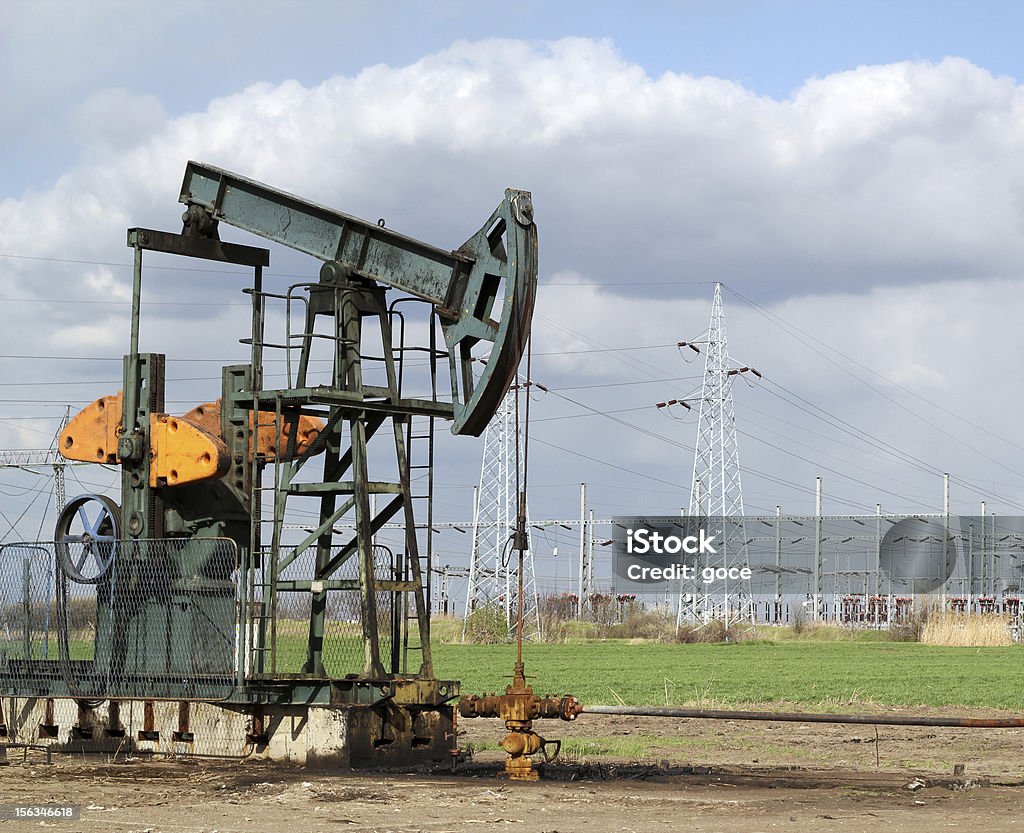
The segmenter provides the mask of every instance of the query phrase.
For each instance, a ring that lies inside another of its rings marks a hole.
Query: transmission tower
[[[512,540],[517,518],[517,439],[516,400],[520,387],[526,389],[527,385],[513,385],[486,429],[479,486],[476,493],[468,593],[465,613],[467,621],[473,611],[484,605],[495,604],[503,610],[508,633],[514,636],[517,628],[518,562],[517,551],[513,549]],[[526,511],[527,546],[523,563],[523,636],[527,639],[538,639],[541,631],[528,505]]]
[[[48,449],[16,449],[0,450],[0,469],[15,469],[30,470],[51,468],[53,473],[52,490],[52,499],[57,515],[62,511],[66,502],[65,475],[66,459],[57,451],[59,435],[70,419],[70,409],[68,407]],[[8,533],[16,531],[13,525]]]
[[[733,380],[741,374],[761,375],[752,368],[738,366],[729,356],[720,284],[716,282],[711,317],[706,340],[684,344],[701,346],[706,354],[698,422],[689,510],[689,516],[716,518],[744,515],[738,445],[732,389]],[[706,583],[700,573],[703,568],[748,567],[745,524],[741,521],[723,525],[716,553],[700,556],[696,579],[684,583],[680,590],[677,624],[687,620],[707,621],[714,618],[728,621],[736,618],[754,620],[754,610],[749,581],[721,579]]]

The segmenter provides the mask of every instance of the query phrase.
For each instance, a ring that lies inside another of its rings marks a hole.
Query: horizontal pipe
[[[771,712],[732,710],[662,707],[588,705],[583,708],[583,713],[633,716],[727,720],[748,720],[778,722],[793,722],[946,727],[991,728],[1024,728],[1024,718],[982,718],[942,716],[938,717],[917,716],[817,713]]]

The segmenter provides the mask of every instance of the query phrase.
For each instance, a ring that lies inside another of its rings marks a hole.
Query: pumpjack
[[[82,709],[110,700],[107,730],[116,733],[128,702],[144,703],[138,737],[154,736],[154,703],[177,703],[183,716],[174,739],[189,741],[188,708],[200,702],[245,718],[248,744],[270,748],[289,732],[343,726],[335,745],[351,765],[435,761],[451,754],[458,681],[436,679],[430,648],[429,577],[435,420],[449,421],[454,435],[480,435],[514,379],[529,336],[537,280],[537,233],[530,192],[509,189],[484,224],[457,249],[445,250],[209,165],[189,161],[180,193],[183,227],[180,233],[132,227],[126,237],[134,259],[130,347],[123,364],[123,389],[84,408],[59,435],[60,451],[68,459],[120,466],[121,502],[90,493],[71,500],[58,518],[54,541],[3,548],[0,564],[25,564],[26,587],[37,581],[36,562],[54,565],[45,636],[30,620],[20,652],[16,645],[0,655],[0,695],[47,703],[70,697],[78,704],[80,736],[85,732]],[[165,355],[138,351],[144,254],[154,252],[251,268],[250,362],[223,367],[219,397],[177,416],[165,403]],[[320,260],[318,277],[273,292],[265,283],[270,250],[220,239],[225,224]],[[91,640],[69,623],[76,601],[95,612]],[[395,553],[375,541],[383,526],[395,519],[405,526]],[[417,503],[427,510],[427,528],[417,531]],[[310,755],[331,756],[323,741],[309,745]],[[274,339],[267,330],[283,322],[285,334]]]

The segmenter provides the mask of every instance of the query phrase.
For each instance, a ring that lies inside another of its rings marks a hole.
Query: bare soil
[[[1024,730],[943,729],[879,727],[877,738],[873,727],[680,720],[584,715],[572,725],[554,721],[538,726],[544,736],[573,739],[575,749],[564,761],[547,767],[539,783],[508,783],[497,776],[503,756],[495,751],[478,752],[456,772],[385,774],[320,771],[269,763],[186,759],[166,761],[55,757],[50,767],[40,753],[11,750],[11,765],[0,769],[0,804],[69,803],[82,807],[76,821],[0,821],[0,830],[115,831],[122,833],[235,833],[343,831],[458,833],[462,831],[517,830],[551,833],[646,831],[871,831],[933,833],[940,829],[993,832],[1019,830],[1024,818]],[[491,746],[503,735],[497,720],[462,721],[462,745]],[[643,754],[612,754],[632,749]]]

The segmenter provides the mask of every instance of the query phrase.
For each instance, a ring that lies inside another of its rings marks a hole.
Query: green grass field
[[[646,705],[719,705],[789,703],[805,708],[854,711],[866,704],[889,706],[958,706],[1024,710],[1024,645],[986,648],[941,647],[912,642],[892,642],[888,631],[856,630],[822,626],[799,634],[788,628],[768,630],[770,637],[723,643],[678,643],[617,639],[574,639],[568,642],[527,644],[523,649],[527,672],[538,694],[573,694],[584,703]],[[440,620],[432,638],[436,677],[460,680],[462,693],[499,692],[510,681],[515,655],[514,644],[460,644],[454,623]],[[305,656],[304,624],[288,623],[279,629],[278,671],[298,671]],[[361,670],[362,639],[346,634],[327,638],[324,654],[345,657],[344,667],[331,667],[333,674]],[[408,659],[410,673],[418,670],[419,654],[413,650]]]
[[[585,703],[647,705],[726,704],[788,702],[805,706],[825,706],[834,710],[853,710],[865,703],[899,706],[967,706],[1020,710],[1024,705],[1024,645],[1006,648],[944,648],[911,643],[869,642],[772,642],[750,641],[721,644],[662,644],[607,640],[581,643],[527,645],[525,652],[526,669],[539,693],[571,693]],[[461,680],[463,693],[491,691],[506,685],[515,657],[515,646],[438,644],[433,648],[438,677]]]
[[[672,644],[612,639],[530,644],[523,649],[527,673],[538,694],[573,694],[584,703],[646,705],[721,705],[786,703],[838,711],[855,711],[866,703],[887,706],[964,706],[1024,711],[1024,645],[993,648],[938,647],[909,642],[889,642],[884,632],[836,632],[823,631],[817,638],[795,639],[780,631],[780,641],[749,640],[727,643]],[[457,644],[435,638],[433,648],[437,678],[461,680],[463,694],[499,691],[510,681],[515,655],[514,644]],[[305,640],[297,627],[278,636],[278,672],[298,672],[305,656]],[[345,667],[331,667],[331,673],[340,674],[361,669],[362,639],[346,636],[327,639],[326,654],[346,657]],[[72,658],[91,658],[91,644],[72,640]],[[409,652],[409,671],[417,671],[419,653]]]

